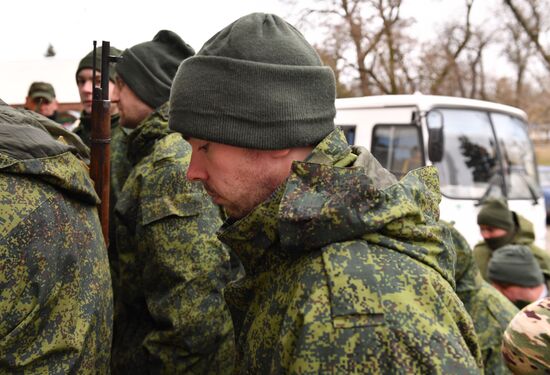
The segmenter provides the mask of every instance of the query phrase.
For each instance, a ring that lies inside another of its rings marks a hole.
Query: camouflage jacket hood
[[[99,203],[99,199],[95,191],[86,166],[84,162],[89,156],[87,148],[79,138],[54,122],[40,115],[30,111],[16,109],[0,104],[0,171],[13,174],[25,175],[42,180],[89,204],[95,205]],[[59,165],[71,165],[73,168],[59,168]]]
[[[399,182],[365,149],[349,146],[342,132],[337,129],[324,139],[304,162],[294,162],[288,179],[270,197],[247,216],[234,223],[226,222],[219,233],[220,239],[234,249],[243,261],[247,273],[256,273],[266,269],[273,258],[294,258],[333,243],[357,239],[361,239],[407,255],[433,268],[454,286],[454,252],[448,252],[443,240],[448,238],[448,232],[437,225],[439,213],[438,206],[440,199],[437,170],[431,167],[422,168],[411,172]]]
[[[533,224],[522,216],[514,212],[513,214],[518,226],[517,231],[512,241],[512,242],[516,244],[529,245],[535,242],[535,236]]]

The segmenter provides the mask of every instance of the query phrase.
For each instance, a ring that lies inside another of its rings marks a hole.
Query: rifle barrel
[[[90,170],[90,174],[95,184],[95,190],[101,200],[98,211],[104,238],[107,248],[109,244],[109,204],[110,182],[110,156],[111,124],[109,90],[109,56],[110,46],[108,42],[103,41],[102,47],[101,66],[101,88],[95,87],[95,80],[94,83],[94,92],[92,104],[91,154]]]

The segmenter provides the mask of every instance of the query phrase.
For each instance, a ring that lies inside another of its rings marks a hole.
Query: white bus
[[[526,129],[527,116],[522,110],[509,106],[484,101],[451,97],[416,94],[412,95],[391,95],[336,99],[337,112],[335,123],[344,130],[350,143],[367,147],[383,166],[399,177],[413,169],[425,165],[435,165],[439,171],[442,199],[440,206],[441,219],[454,222],[456,227],[466,238],[472,246],[481,239],[476,219],[480,204],[488,197],[499,196],[507,198],[510,209],[519,213],[533,223],[536,235],[536,244],[545,250],[546,216],[544,200],[538,181],[534,150]]]

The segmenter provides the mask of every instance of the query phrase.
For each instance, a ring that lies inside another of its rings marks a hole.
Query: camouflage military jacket
[[[186,181],[186,172],[192,150],[179,133],[169,133],[167,119],[168,113],[166,104],[142,122],[131,134],[129,140],[129,156],[134,166],[124,186],[116,206],[117,226],[117,246],[119,258],[119,295],[116,306],[112,367],[113,373],[128,374],[155,373],[178,374],[182,373],[217,374],[232,373],[234,359],[234,337],[230,314],[222,295],[226,281],[229,255],[214,234],[221,223],[219,209],[213,205],[201,185]]]
[[[96,208],[99,201],[84,163],[77,158],[77,148],[55,140],[46,129],[63,136],[65,140],[81,142],[58,125],[39,115],[0,106],[0,373],[53,374],[108,374],[112,331],[112,302],[111,285],[107,257]]]
[[[473,258],[472,251],[464,237],[452,226],[448,224],[457,255],[457,262],[455,270],[456,290],[466,309],[472,318],[477,333],[486,374],[511,374],[503,360],[501,352],[501,342],[504,331],[511,320],[517,314],[518,310],[510,301],[497,290],[484,281]]]
[[[510,323],[504,334],[502,346],[502,350],[504,358],[509,368],[516,374],[526,374],[541,375],[550,373],[550,296],[539,301],[534,302],[521,310]]]
[[[128,133],[124,130],[122,126],[117,126],[112,128],[111,138],[110,189],[110,194],[109,235],[109,257],[111,273],[113,281],[115,302],[119,291],[115,288],[118,283],[118,253],[116,249],[116,220],[114,212],[117,202],[122,191],[123,186],[131,170],[131,164],[128,155]]]
[[[288,180],[265,201],[247,216],[233,223],[226,221],[218,236],[235,251],[243,263],[247,276],[228,289],[226,296],[231,306],[237,333],[238,372],[256,374],[280,373],[297,374],[325,374],[370,373],[389,374],[434,373],[449,374],[480,373],[482,364],[473,324],[454,290],[454,250],[440,239],[446,234],[437,223],[439,195],[437,173],[432,167],[415,170],[398,183],[365,151],[351,150],[341,130],[336,130],[320,143],[305,162],[294,162]]]
[[[537,260],[542,270],[549,285],[550,275],[550,254],[546,251],[540,248],[534,244],[535,235],[532,223],[527,220],[520,215],[514,212],[515,221],[518,223],[518,229],[516,234],[512,240],[511,244],[525,245],[529,247]],[[488,265],[489,261],[492,256],[492,251],[483,240],[475,245],[473,252],[474,258],[477,264],[483,278],[488,281]]]

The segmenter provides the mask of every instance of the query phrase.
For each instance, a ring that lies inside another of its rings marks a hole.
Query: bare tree
[[[316,25],[321,17],[321,24],[332,30],[337,30],[338,34],[328,31],[327,40],[324,44],[332,45],[336,42],[335,35],[339,36],[339,45],[354,53],[342,54],[339,58],[345,61],[343,67],[353,69],[358,78],[359,84],[359,90],[362,95],[370,95],[374,93],[396,93],[405,92],[413,81],[410,77],[405,62],[407,40],[403,31],[410,24],[409,20],[402,19],[400,15],[401,0],[318,0],[312,2],[312,6],[302,12],[302,20],[315,17]]]
[[[484,54],[486,49],[493,41],[489,33],[487,33],[480,29],[472,31],[471,40],[465,54],[465,59],[467,63],[470,86],[470,90],[466,92],[464,96],[474,98],[487,99],[488,95],[486,89],[486,77],[484,63]]]
[[[505,44],[504,54],[515,70],[515,82],[514,97],[512,101],[512,105],[519,106],[522,104],[522,99],[525,80],[529,62],[535,53],[534,46],[530,39],[523,31],[521,25],[516,22],[510,21],[506,23],[504,31],[506,32],[508,43]]]
[[[438,44],[443,48],[444,56],[444,62],[440,68],[436,72],[432,83],[429,92],[436,94],[441,93],[441,88],[448,76],[453,70],[456,75],[458,73],[457,64],[457,60],[467,46],[471,36],[471,12],[474,0],[465,0],[466,4],[466,10],[464,24],[456,21],[451,21],[442,34],[442,37],[447,39],[443,43]]]
[[[339,25],[332,30],[331,37],[326,39],[323,43],[316,43],[314,46],[325,65],[331,67],[335,75],[336,83],[337,97],[347,97],[354,96],[352,84],[346,85],[345,82],[346,68],[349,68],[344,63],[344,56],[346,49],[346,44],[345,39],[341,36],[345,35],[341,30],[343,26]]]
[[[544,13],[549,6],[548,0],[503,0],[504,4],[508,7],[517,22],[521,27],[535,47],[542,59],[545,63],[548,70],[550,70],[550,54],[548,46],[543,46],[541,39],[542,34],[547,31],[549,26],[548,15]]]
[[[542,120],[548,115],[550,121],[550,110],[545,110],[550,89],[542,86],[536,79],[549,80],[534,69],[536,60],[532,58],[538,54],[545,61],[547,72],[550,72],[550,46],[544,45],[544,38],[550,26],[550,20],[543,11],[550,8],[550,0],[503,0],[491,13],[491,17],[499,20],[498,25],[492,24],[490,19],[474,24],[472,15],[480,2],[473,0],[461,0],[463,12],[450,17],[432,39],[421,43],[410,30],[415,20],[402,15],[402,4],[411,0],[299,0],[300,12],[292,12],[299,15],[298,28],[314,27],[317,35],[324,30],[323,38],[314,44],[324,62],[334,70],[338,83],[338,96],[410,93],[417,91],[427,93],[494,100],[524,108],[531,117]],[[512,73],[501,78],[493,67],[504,65],[499,61],[488,61],[487,57],[496,47],[504,52],[500,55],[513,68]],[[279,0],[286,3],[298,4],[297,0]]]

